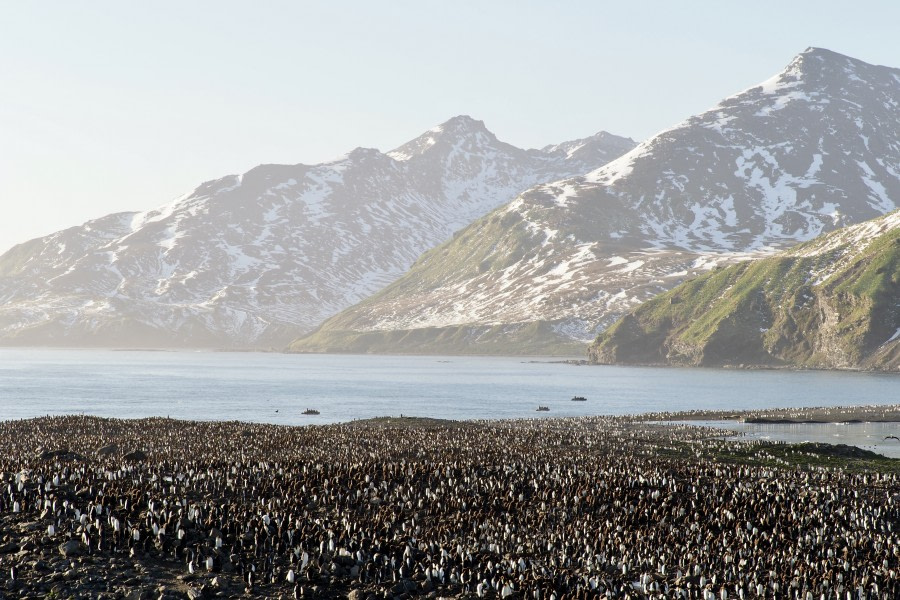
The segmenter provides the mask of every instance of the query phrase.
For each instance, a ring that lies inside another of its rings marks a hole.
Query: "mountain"
[[[534,184],[592,170],[636,146],[633,141],[606,133],[542,150],[523,150],[500,141],[479,121],[460,115],[389,153],[361,147],[331,162],[317,165],[261,165],[243,174],[207,182],[167,206],[146,212],[114,214],[22,244],[0,256],[0,344],[163,347],[283,347],[292,339],[318,326],[323,319],[362,299],[399,277],[424,251],[449,238],[451,234]]]
[[[832,232],[772,257],[746,262],[713,271],[681,285],[631,311],[599,336],[588,352],[592,362],[610,364],[626,363],[701,366],[787,366],[819,368],[900,370],[900,210],[883,217]]]
[[[862,62],[827,50],[810,48],[794,58],[782,72],[655,136],[614,161],[582,176],[536,186],[457,234],[454,239],[424,255],[407,274],[371,298],[329,319],[317,332],[292,344],[294,351],[536,353],[581,353],[600,331],[640,303],[718,265],[772,253],[836,228],[870,219],[891,211],[900,199],[900,70]]]

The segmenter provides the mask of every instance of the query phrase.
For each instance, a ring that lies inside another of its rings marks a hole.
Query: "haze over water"
[[[880,404],[897,401],[897,377],[889,375],[820,371],[755,371],[577,366],[526,357],[463,357],[339,355],[298,355],[255,353],[169,352],[0,348],[0,419],[17,419],[56,414],[84,414],[124,418],[156,416],[202,420],[238,420],[292,425],[333,423],[387,415],[419,416],[452,419],[498,419],[639,413],[698,409],[725,410],[784,407]],[[307,407],[321,411],[319,416],[301,415]],[[538,404],[550,407],[550,412],[534,412]],[[588,402],[571,402],[575,395],[587,397]]]

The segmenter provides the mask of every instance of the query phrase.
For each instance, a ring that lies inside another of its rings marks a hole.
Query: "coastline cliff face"
[[[599,364],[645,364],[687,366],[789,367],[897,371],[900,367],[900,210],[880,218],[833,232],[775,256],[717,269],[657,297],[630,312],[597,338],[589,350],[589,361]]]

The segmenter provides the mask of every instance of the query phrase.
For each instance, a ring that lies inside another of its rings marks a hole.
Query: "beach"
[[[851,447],[724,441],[725,432],[688,424],[659,425],[646,416],[589,417],[485,421],[460,421],[395,417],[332,425],[295,427],[242,423],[65,416],[0,422],[0,594],[5,598],[231,598],[248,597],[392,599],[452,597],[471,598],[751,598],[755,597],[894,598],[900,594],[899,486],[896,461]]]

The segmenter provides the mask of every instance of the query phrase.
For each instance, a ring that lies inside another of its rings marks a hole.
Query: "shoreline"
[[[739,411],[719,410],[708,410],[656,412],[635,416],[641,420],[666,421],[735,421],[753,424],[820,424],[891,423],[900,422],[900,403],[880,405],[801,407],[758,409],[752,409]]]
[[[879,375],[900,375],[900,370],[856,367],[819,367],[788,365],[756,364],[694,365],[676,365],[664,362],[648,363],[596,363],[581,355],[569,353],[551,354],[539,353],[505,354],[466,352],[443,354],[428,352],[361,352],[357,351],[333,352],[294,351],[286,347],[238,347],[216,346],[207,347],[195,346],[166,346],[144,347],[110,346],[27,345],[8,344],[0,346],[0,350],[105,351],[127,353],[148,353],[271,354],[288,356],[421,357],[432,357],[440,359],[481,358],[500,358],[517,359],[523,364],[535,363],[566,364],[571,366],[610,367],[645,369],[699,370],[759,372],[834,373],[853,373]]]
[[[738,410],[712,410],[654,411],[643,413],[572,416],[556,416],[486,419],[456,419],[438,418],[416,415],[386,415],[331,423],[305,424],[292,425],[238,420],[206,420],[184,419],[159,416],[148,416],[132,418],[105,417],[81,413],[46,415],[16,419],[0,420],[0,424],[29,421],[34,419],[80,417],[114,421],[167,420],[180,423],[213,423],[292,428],[373,425],[414,427],[421,426],[519,423],[535,421],[572,421],[602,419],[643,423],[654,422],[733,421],[751,424],[850,424],[873,423],[900,423],[900,403],[846,406],[793,407]]]

